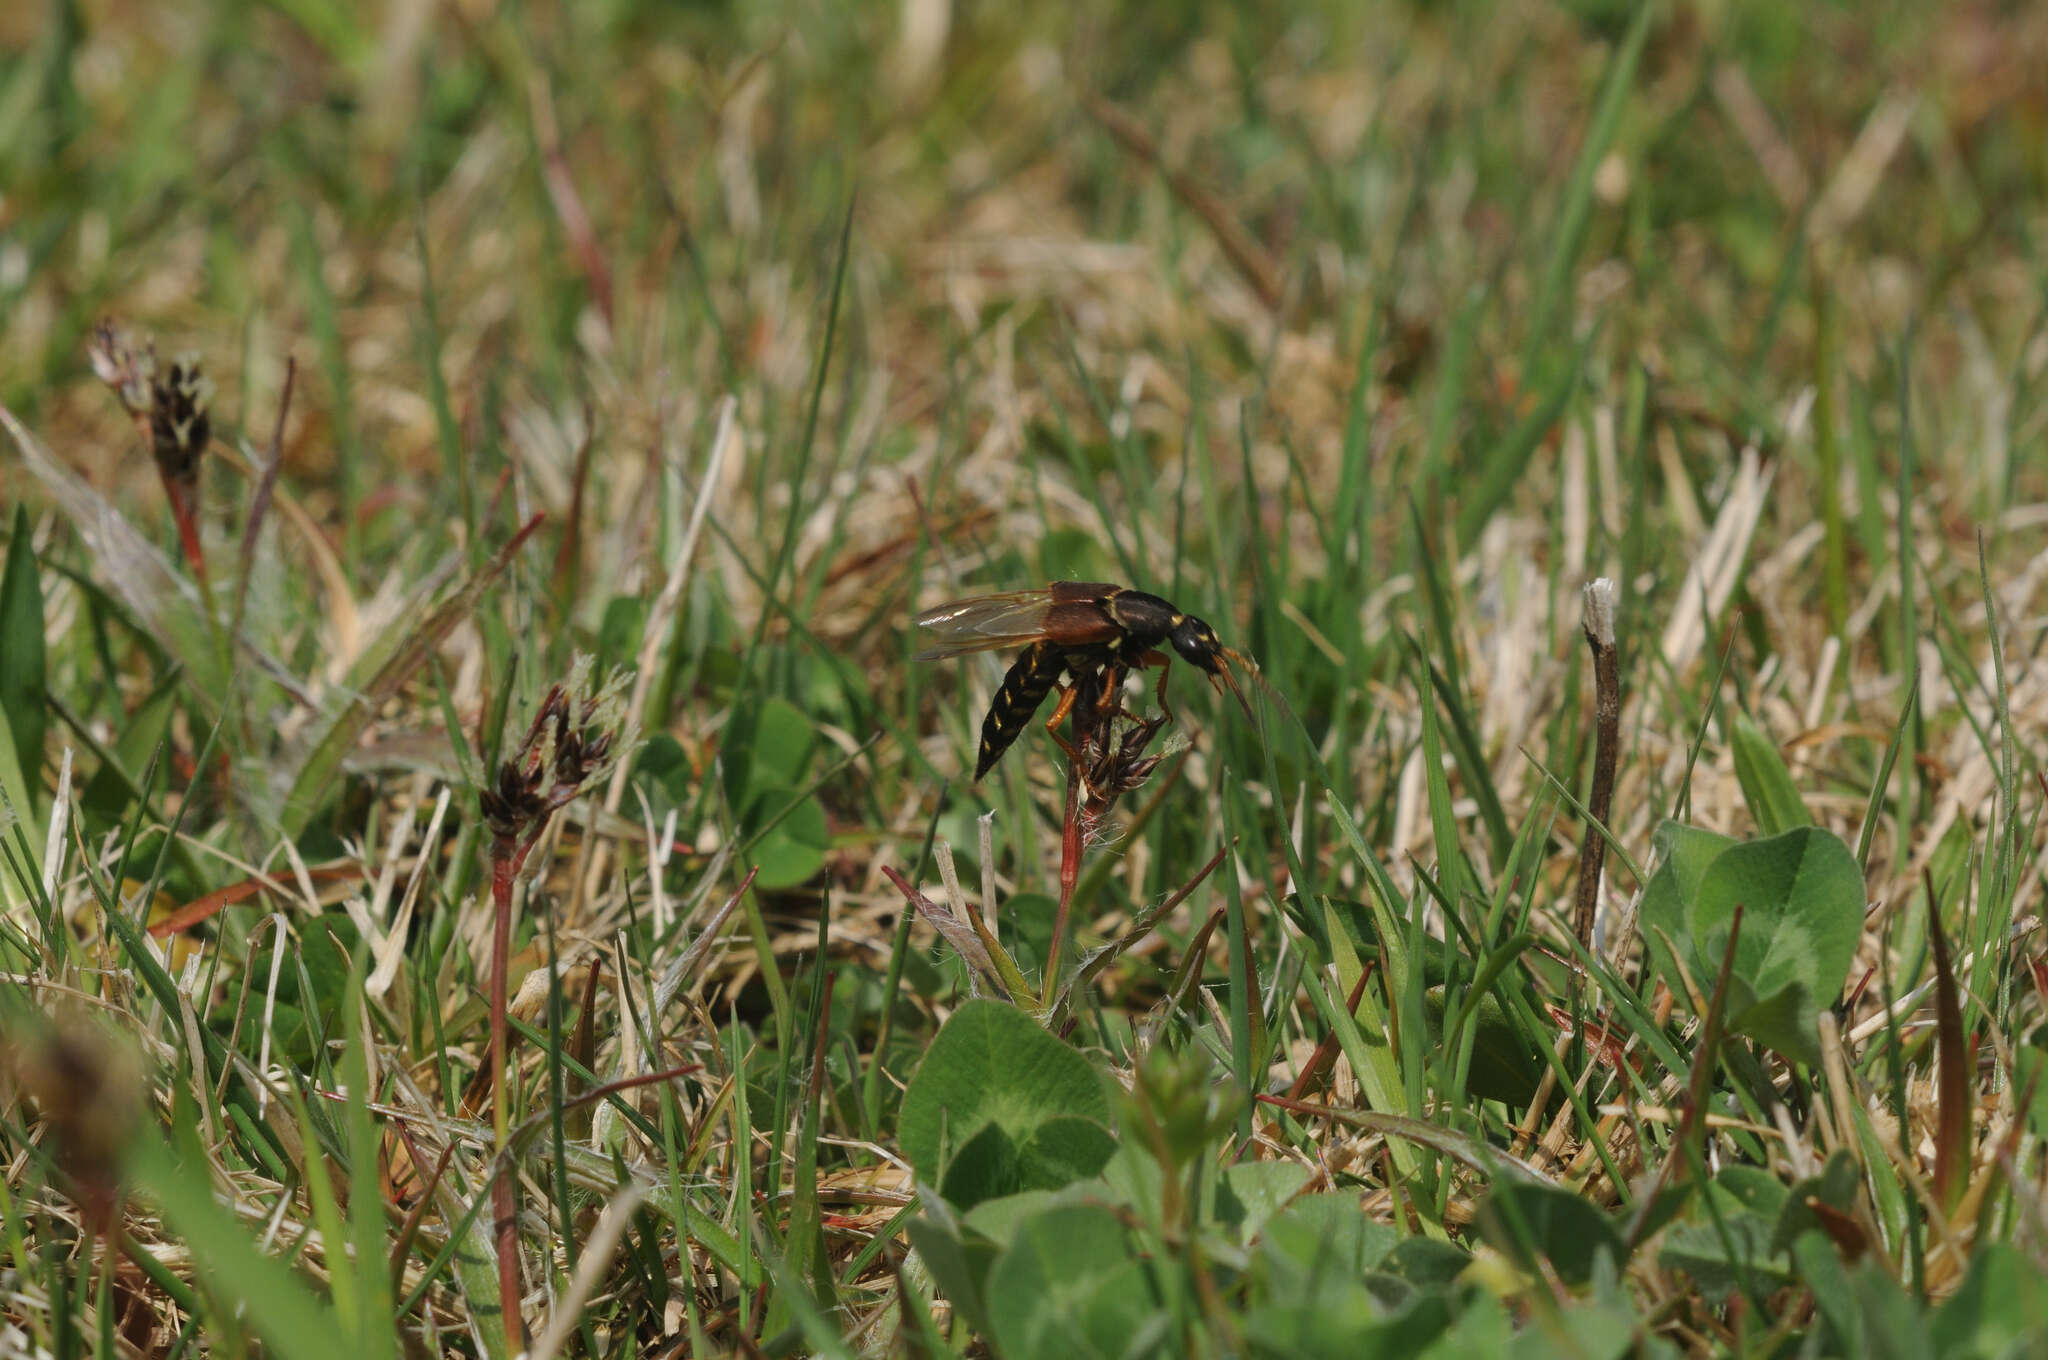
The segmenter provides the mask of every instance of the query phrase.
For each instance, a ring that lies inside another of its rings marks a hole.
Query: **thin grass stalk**
[[[906,904],[908,908],[899,917],[892,938],[871,1060],[863,1079],[861,1106],[863,1116],[871,1129],[879,1125],[883,1066],[893,1025],[895,1003],[901,984],[910,945],[910,930],[917,914],[913,904]],[[913,873],[913,879],[921,879],[932,852],[941,811],[946,805],[951,785],[942,783]],[[985,874],[990,869],[990,851],[984,847],[982,856]],[[984,906],[993,910],[992,894],[984,892]]]

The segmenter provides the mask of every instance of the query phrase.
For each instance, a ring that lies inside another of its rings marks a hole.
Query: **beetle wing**
[[[1046,612],[1044,631],[1046,638],[1063,649],[1079,648],[1106,643],[1119,636],[1124,630],[1101,604],[1093,600],[1054,603]]]
[[[930,661],[950,656],[1027,644],[1044,636],[1047,613],[1055,601],[1052,590],[1036,589],[975,597],[943,605],[917,615],[916,623],[925,646],[914,655],[917,661]]]

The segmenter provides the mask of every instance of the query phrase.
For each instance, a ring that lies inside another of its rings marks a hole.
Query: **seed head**
[[[149,419],[153,403],[153,392],[156,376],[156,362],[153,345],[137,351],[109,319],[103,319],[94,329],[88,345],[89,360],[97,377],[112,390],[129,414],[138,419]]]
[[[495,784],[480,793],[480,805],[486,824],[495,837],[508,841],[518,841],[531,828],[544,819],[549,811],[548,803],[539,786],[540,775],[538,770],[523,769],[515,758],[501,763]]]
[[[150,427],[153,456],[165,480],[189,487],[197,484],[201,459],[211,438],[208,410],[214,385],[203,375],[197,355],[182,355],[173,361],[164,377],[153,382]]]
[[[617,674],[587,695],[592,667],[588,657],[579,657],[567,682],[550,688],[518,749],[501,764],[495,782],[480,794],[480,806],[492,835],[510,843],[532,839],[553,811],[572,801],[608,774],[619,746],[618,733],[623,717],[623,674]]]

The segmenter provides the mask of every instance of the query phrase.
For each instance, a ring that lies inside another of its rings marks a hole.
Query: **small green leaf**
[[[1882,1348],[1872,1352],[1889,1360],[1947,1360],[1949,1352],[1935,1349],[1926,1316],[1918,1302],[1894,1279],[1874,1263],[1866,1262],[1853,1278],[1865,1338],[1880,1342]],[[2039,1280],[2038,1270],[2031,1277]]]
[[[686,807],[693,792],[695,773],[680,743],[666,733],[656,733],[647,740],[636,755],[631,779],[644,793],[656,817],[661,818],[670,810]],[[628,798],[626,806],[637,812],[637,802]]]
[[[1485,1099],[1498,1100],[1517,1108],[1525,1106],[1534,1096],[1546,1069],[1545,1057],[1516,1024],[1497,993],[1490,990],[1479,996],[1472,1009],[1473,1049],[1465,1086],[1468,1093]],[[1433,1043],[1441,1043],[1445,988],[1432,986],[1424,995],[1425,1013]]]
[[[1118,1148],[1115,1139],[1104,1126],[1089,1119],[1061,1114],[1042,1122],[1020,1147],[1020,1169],[1023,1189],[1056,1189],[1098,1174]]]
[[[1861,1170],[1846,1149],[1837,1148],[1819,1174],[1800,1180],[1784,1198],[1772,1238],[1774,1248],[1788,1248],[1805,1231],[1823,1230],[1822,1221],[1812,1205],[1816,1202],[1845,1215],[1853,1212],[1861,1185]]]
[[[1026,1186],[1022,1172],[1022,1154],[1012,1133],[1000,1124],[991,1122],[977,1129],[948,1156],[937,1187],[948,1203],[968,1209],[1033,1188],[1047,1188]]]
[[[110,825],[116,823],[139,792],[139,779],[162,744],[176,709],[181,672],[175,669],[124,719],[106,753],[107,758],[86,784],[80,795],[81,806],[97,824]]]
[[[1972,1255],[1969,1271],[1960,1288],[1934,1314],[1931,1329],[1934,1353],[1959,1360],[1985,1360],[2048,1353],[2048,1292],[2041,1289],[2041,1268],[2020,1249],[2008,1243],[1994,1241],[1980,1244]]]
[[[953,1201],[967,1208],[980,1199],[1029,1187],[1054,1188],[1073,1178],[1096,1175],[1115,1148],[1107,1133],[1111,1111],[1102,1081],[1087,1061],[1014,1007],[980,999],[963,1006],[938,1033],[905,1094],[899,1121],[900,1145],[921,1180],[969,1197]],[[1103,1130],[1101,1140],[1093,1140],[1074,1124],[1091,1124]],[[967,1163],[959,1178],[952,1173],[955,1160]]]
[[[1796,1238],[1791,1245],[1791,1255],[1798,1275],[1812,1293],[1817,1313],[1833,1333],[1834,1349],[1823,1353],[1846,1355],[1870,1354],[1863,1332],[1862,1321],[1847,1274],[1834,1244],[1820,1231],[1807,1231]]]
[[[1075,1360],[1086,1355],[1111,1357],[1152,1351],[1168,1339],[1162,1334],[1143,1346],[1147,1333],[1160,1326],[1165,1318],[1149,1273],[1118,1218],[1108,1209],[1091,1204],[1054,1207],[1021,1226],[1014,1241],[989,1273],[987,1292],[991,1329],[1000,1353],[1011,1360]]]
[[[1725,1167],[1713,1179],[1714,1192],[1736,1212],[1748,1212],[1775,1221],[1784,1211],[1789,1199],[1787,1188],[1777,1176],[1764,1168],[1739,1164]]]
[[[774,824],[754,844],[747,857],[760,869],[755,885],[762,890],[790,889],[811,880],[823,867],[832,840],[823,806],[814,798],[802,797],[799,790],[785,787],[765,787],[756,794],[741,819],[741,827],[748,832]]]
[[[1480,1207],[1478,1223],[1487,1240],[1525,1269],[1534,1271],[1539,1260],[1546,1260],[1562,1282],[1575,1289],[1591,1282],[1598,1257],[1605,1254],[1618,1269],[1627,1259],[1627,1249],[1614,1225],[1596,1206],[1577,1194],[1546,1184],[1506,1181],[1497,1184]]]
[[[1379,1268],[1401,1241],[1401,1234],[1393,1225],[1368,1218],[1360,1208],[1357,1194],[1334,1192],[1303,1197],[1286,1206],[1266,1227],[1260,1251],[1261,1267],[1270,1273],[1300,1272],[1303,1276],[1332,1272],[1349,1279],[1358,1279],[1367,1271]],[[1233,1169],[1249,1170],[1254,1163]]]
[[[999,1254],[999,1248],[982,1234],[964,1227],[944,1211],[943,1201],[933,1205],[938,1196],[926,1186],[919,1195],[928,1212],[907,1222],[906,1233],[937,1287],[975,1331],[985,1334],[991,1329],[984,1300],[987,1276]]]
[[[783,782],[794,782],[801,778],[818,741],[815,725],[805,713],[784,700],[771,698],[763,705],[755,733],[755,743],[752,753],[752,768]]]
[[[1748,715],[1736,714],[1729,733],[1734,767],[1746,803],[1765,837],[1813,824],[1776,744]]]
[[[1771,1249],[1771,1221],[1756,1214],[1724,1208],[1720,1223],[1695,1221],[1677,1225],[1667,1231],[1657,1261],[1663,1269],[1686,1271],[1706,1298],[1717,1308],[1748,1283],[1766,1292],[1793,1283],[1793,1274],[1782,1253]]]
[[[981,1234],[1000,1249],[1005,1249],[1012,1243],[1023,1224],[1057,1204],[1081,1202],[1068,1196],[1103,1190],[1103,1182],[1097,1181],[1088,1186],[1076,1185],[1059,1192],[1043,1189],[1031,1189],[983,1201],[962,1216],[962,1223],[972,1232]]]
[[[1283,1209],[1308,1181],[1311,1169],[1298,1163],[1275,1161],[1240,1162],[1223,1170],[1219,1187],[1216,1213],[1219,1220],[1236,1228],[1240,1241],[1250,1241],[1260,1236],[1269,1220]]]
[[[815,725],[803,711],[780,697],[740,704],[728,718],[721,744],[727,795],[736,808],[754,804],[768,787],[800,785],[819,738]]]
[[[1449,1288],[1472,1263],[1472,1254],[1450,1242],[1424,1236],[1405,1238],[1389,1252],[1380,1267],[1424,1289]]]
[[[1695,985],[1705,992],[1713,982],[1693,948],[1687,922],[1688,912],[1708,867],[1720,854],[1737,843],[1733,838],[1668,820],[1656,828],[1652,844],[1659,864],[1645,887],[1639,913],[1642,932],[1655,966],[1679,996],[1685,994],[1670,954],[1676,948]]]
[[[1814,1007],[1831,1003],[1842,988],[1861,932],[1865,899],[1863,876],[1848,848],[1831,833],[1805,826],[1776,837],[1735,846],[1715,858],[1702,880],[1691,910],[1691,936],[1701,957],[1719,959],[1725,952],[1729,924],[1739,904],[1744,912],[1730,984],[1728,1028],[1813,1065],[1820,1061]]]

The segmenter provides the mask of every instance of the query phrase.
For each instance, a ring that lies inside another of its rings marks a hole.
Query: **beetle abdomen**
[[[1022,652],[1006,674],[985,719],[974,780],[980,781],[1022,732],[1056,682],[1065,662],[1062,652],[1043,639],[1030,645]]]

